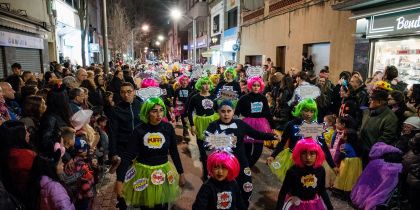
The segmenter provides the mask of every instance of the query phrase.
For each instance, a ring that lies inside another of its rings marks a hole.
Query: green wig
[[[208,84],[210,86],[210,90],[211,92],[214,88],[213,82],[208,78],[210,77],[203,77],[199,78],[195,85],[195,89],[198,91],[201,91],[202,89],[203,84]]]
[[[164,101],[159,97],[154,97],[147,99],[141,106],[141,108],[139,116],[141,121],[145,123],[148,123],[149,119],[149,111],[153,109],[155,105],[160,105],[164,110],[164,116],[166,116],[166,107]]]
[[[227,72],[231,73],[233,75],[233,79],[235,79],[237,76],[236,70],[232,67],[227,68],[224,72],[224,78],[228,78],[226,76]]]
[[[318,112],[317,105],[314,99],[308,98],[309,99],[305,99],[299,102],[292,113],[293,116],[299,118],[303,117],[302,116],[302,111],[305,110],[310,110],[314,112],[314,114],[312,120],[315,121],[317,120]]]

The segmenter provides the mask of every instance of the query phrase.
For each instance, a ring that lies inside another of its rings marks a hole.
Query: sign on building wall
[[[413,34],[420,34],[420,8],[412,9],[384,14],[371,16],[369,21],[367,37],[380,37],[392,35]]]
[[[43,39],[35,37],[18,34],[8,32],[0,31],[0,46],[18,47],[23,48],[44,49],[43,40]]]

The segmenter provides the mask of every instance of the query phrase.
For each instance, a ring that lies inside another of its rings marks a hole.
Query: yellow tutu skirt
[[[354,158],[346,158],[342,160],[340,164],[339,173],[336,178],[334,184],[334,188],[344,191],[348,192],[351,191],[354,185],[357,181],[362,172],[362,163],[361,158],[356,157]]]
[[[269,165],[270,170],[275,174],[281,183],[284,181],[287,170],[291,168],[292,167],[294,163],[292,159],[292,151],[288,148],[286,148],[276,156],[275,160]]]
[[[177,200],[181,193],[181,190],[178,185],[179,181],[179,176],[174,165],[169,161],[161,165],[151,166],[139,163],[135,161],[131,168],[127,171],[123,187],[123,196],[128,206],[135,207],[145,206],[151,208],[157,205],[173,202]]]

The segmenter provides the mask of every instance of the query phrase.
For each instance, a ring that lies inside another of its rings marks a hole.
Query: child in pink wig
[[[237,210],[246,209],[240,194],[240,189],[235,179],[239,174],[240,166],[238,160],[234,155],[224,151],[215,151],[207,158],[207,168],[210,178],[201,187],[196,197],[196,199],[192,207],[193,210],[218,209],[226,209]]]
[[[264,83],[260,77],[252,77],[247,80],[247,85],[249,93],[243,96],[239,99],[235,113],[236,115],[240,115],[244,116],[243,121],[253,128],[261,132],[269,133],[273,124],[273,120],[271,115],[269,106],[267,98],[262,94],[264,87]],[[249,167],[253,167],[262,154],[264,139],[256,140],[248,136],[244,137],[245,148],[245,152],[249,163]]]
[[[186,113],[187,107],[187,102],[193,91],[191,87],[189,86],[190,80],[188,76],[184,75],[183,75],[179,77],[178,82],[181,86],[175,90],[175,94],[173,102],[174,109],[174,113],[176,117],[176,121],[178,121],[178,118],[181,118],[181,120],[183,128],[183,134],[184,138],[188,137],[189,133],[188,132],[187,123],[185,118],[187,117],[187,111]]]
[[[158,83],[155,79],[151,78],[147,78],[143,79],[141,84],[141,88],[154,87],[159,87],[159,81]]]
[[[322,164],[325,159],[324,153],[318,143],[311,138],[299,140],[293,150],[292,158],[295,164],[287,171],[286,176],[279,194],[277,204],[277,210],[283,209],[285,208],[291,210],[305,209],[318,210],[326,210],[324,209],[332,210],[333,208],[325,187],[325,170],[322,165]]]

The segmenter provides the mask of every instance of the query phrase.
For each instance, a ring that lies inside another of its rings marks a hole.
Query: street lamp
[[[158,37],[157,37],[159,41],[163,41],[164,40],[164,36],[162,35],[158,35]]]
[[[161,44],[159,43],[161,42],[157,41],[156,40],[155,45],[159,46]]]
[[[175,20],[179,20],[182,16],[182,12],[177,8],[173,8],[170,12],[170,16]]]
[[[148,49],[148,47],[145,47],[144,50],[147,51]]]
[[[143,24],[142,27],[141,26],[142,31],[146,32],[149,31],[149,25],[145,24]]]
[[[192,20],[193,24],[193,57],[193,61],[194,67],[196,64],[196,57],[197,59],[196,50],[196,41],[197,43],[196,36],[196,18],[194,17],[190,17],[186,15],[183,15],[181,11],[177,8],[173,8],[170,12],[170,16],[176,21],[180,19],[181,17],[185,17],[191,20]]]

